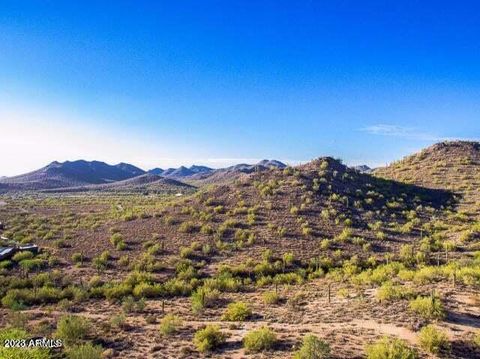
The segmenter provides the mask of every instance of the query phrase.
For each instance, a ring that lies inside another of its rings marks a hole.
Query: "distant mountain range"
[[[353,166],[353,169],[357,170],[358,172],[365,173],[372,173],[373,171],[374,170],[370,167],[366,165],[356,165],[358,166]]]
[[[96,184],[104,184],[127,179],[141,175],[146,173],[142,169],[126,163],[120,163],[116,165],[109,165],[103,162],[97,161],[91,161],[79,160],[77,161],[67,161],[62,163],[55,161],[44,167],[28,173],[17,176],[4,178],[0,180],[0,188],[9,189],[19,189],[30,190],[69,187]]]
[[[204,166],[195,165],[188,167],[171,168],[164,170],[160,168],[155,168],[147,172],[137,167],[127,163],[122,163],[111,165],[98,161],[76,160],[78,161],[67,161],[62,163],[55,161],[44,167],[28,173],[12,177],[4,177],[0,179],[0,191],[35,190],[43,190],[48,191],[62,189],[76,191],[86,190],[90,191],[97,190],[119,190],[151,188],[164,189],[168,187],[180,189],[191,188],[191,185],[186,185],[183,181],[190,181],[197,184],[231,180],[242,174],[266,170],[270,168],[285,168],[285,164],[276,160],[264,160],[252,165],[246,164],[240,164],[225,168],[215,169]],[[127,181],[134,178],[136,181]]]

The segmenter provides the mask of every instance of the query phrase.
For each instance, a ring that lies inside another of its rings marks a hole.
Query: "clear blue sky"
[[[198,163],[219,166],[245,160],[272,158],[291,161],[304,161],[323,155],[333,155],[353,164],[381,165],[439,140],[451,138],[480,139],[480,5],[475,1],[146,1],[3,1],[0,5],[0,141],[14,156],[0,156],[0,174],[10,175],[37,167],[56,159],[94,158],[111,162],[126,161],[145,167]]]

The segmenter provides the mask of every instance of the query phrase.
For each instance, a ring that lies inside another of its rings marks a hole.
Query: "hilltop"
[[[478,190],[480,183],[480,143],[468,141],[449,141],[435,144],[419,152],[409,156],[386,167],[374,169],[375,175],[385,178],[418,185],[430,188],[443,189],[453,191],[459,195],[460,204],[464,210],[474,210],[480,202],[480,194]]]

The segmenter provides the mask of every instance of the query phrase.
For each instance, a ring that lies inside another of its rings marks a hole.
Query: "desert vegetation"
[[[167,357],[231,356],[291,358],[419,358],[431,355],[468,358],[479,355],[478,317],[480,313],[480,247],[479,204],[474,191],[456,189],[440,184],[426,186],[429,175],[421,181],[391,181],[386,174],[407,172],[395,164],[374,176],[360,173],[343,165],[340,161],[327,157],[300,166],[266,170],[235,178],[230,182],[205,186],[188,195],[121,193],[31,193],[2,195],[0,219],[6,226],[0,235],[21,244],[36,243],[41,252],[19,251],[10,258],[0,261],[1,337],[46,337],[63,339],[64,346],[56,349],[27,351],[31,358]],[[400,163],[403,168],[416,168],[429,159],[428,153]],[[477,168],[467,180],[475,187],[479,178]],[[465,166],[476,166],[476,157]]]

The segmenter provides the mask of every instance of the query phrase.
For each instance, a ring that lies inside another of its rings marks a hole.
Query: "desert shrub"
[[[274,291],[266,291],[268,292],[263,293],[262,297],[264,302],[271,305],[273,304],[277,304],[279,303],[281,299],[278,293]]]
[[[425,266],[416,271],[415,270],[413,281],[416,283],[422,284],[426,284],[439,281],[445,278],[445,276],[441,268],[440,267],[426,266]]]
[[[414,264],[415,260],[414,249],[412,245],[411,245],[406,244],[401,246],[399,255],[401,260],[405,265],[410,266]]]
[[[213,251],[212,246],[208,244],[204,244],[202,247],[202,252],[204,255],[208,255],[212,253]]]
[[[124,314],[117,314],[119,315],[115,315],[110,318],[110,323],[113,328],[124,328],[126,323],[126,318]]]
[[[292,272],[288,273],[282,273],[278,274],[273,278],[273,282],[277,284],[291,284],[289,285],[298,284],[302,284],[304,280],[304,279],[300,274]]]
[[[131,296],[127,296],[129,297],[124,298],[122,302],[122,310],[126,313],[142,312],[145,308],[145,300],[142,298],[137,301]]]
[[[408,298],[412,296],[413,294],[412,290],[401,285],[395,285],[391,282],[384,282],[382,286],[378,288],[376,297],[381,301],[390,301]]]
[[[121,283],[117,284],[113,284],[112,286],[105,288],[103,292],[105,296],[108,300],[118,300],[130,295],[131,295],[132,291],[132,287],[130,284],[124,283]]]
[[[193,257],[194,251],[192,248],[188,247],[182,247],[180,251],[180,257],[183,258],[189,258]]]
[[[108,258],[105,258],[105,256],[98,256],[93,258],[92,263],[94,268],[99,271],[104,270],[108,265]]]
[[[28,251],[22,251],[17,253],[12,257],[12,259],[13,261],[18,262],[25,260],[31,259],[35,256],[34,255],[32,252]]]
[[[293,309],[297,309],[301,306],[305,299],[305,294],[302,292],[298,292],[294,294],[287,300],[287,305]]]
[[[311,335],[306,335],[303,339],[302,344],[300,348],[294,355],[293,359],[324,359],[329,358],[330,354],[330,348],[329,344],[315,336],[310,334]]]
[[[117,247],[118,243],[123,242],[123,236],[119,233],[115,233],[111,236],[110,240],[111,244],[116,247]]]
[[[79,253],[74,253],[71,258],[74,263],[82,263],[84,259],[83,256],[83,254]]]
[[[25,259],[20,261],[19,264],[22,269],[26,271],[32,271],[40,269],[45,267],[47,263],[45,260],[38,258],[34,258],[30,259]]]
[[[179,231],[185,233],[193,233],[197,231],[198,231],[198,226],[193,223],[193,222],[188,221],[183,223],[179,226]]]
[[[226,335],[220,331],[220,327],[217,325],[208,325],[204,328],[199,330],[195,333],[194,339],[194,343],[197,349],[201,352],[205,352],[212,351],[216,349],[226,342]]]
[[[236,292],[240,290],[242,286],[242,282],[240,278],[233,277],[230,273],[223,273],[218,276],[213,278],[209,278],[204,281],[204,287],[207,287],[211,289],[217,289],[223,292]]]
[[[217,289],[213,289],[209,287],[203,286],[197,289],[191,296],[192,310],[195,314],[207,307],[212,307],[218,300],[220,296],[220,291]]]
[[[126,249],[127,247],[126,243],[123,240],[119,242],[116,245],[116,249],[120,251],[122,251]]]
[[[418,338],[419,338],[419,343],[421,348],[431,353],[435,354],[439,353],[443,349],[449,349],[449,343],[448,338],[445,333],[441,331],[431,324],[427,326],[423,327],[420,331]]]
[[[101,359],[102,357],[103,347],[96,345],[91,344],[93,343],[85,343],[87,344],[73,346],[66,351],[67,357],[69,359]]]
[[[193,290],[194,286],[192,283],[192,281],[188,282],[184,280],[180,280],[175,278],[173,278],[165,282],[163,288],[164,286],[165,294],[166,294],[174,296],[183,295],[183,296],[190,295]]]
[[[15,328],[6,328],[4,329],[0,329],[0,340],[1,344],[0,349],[0,358],[11,359],[49,359],[50,357],[49,351],[47,349],[35,348],[17,348],[5,347],[4,343],[8,339],[25,339],[29,337],[28,333],[23,330]]]
[[[161,321],[160,323],[159,330],[162,335],[167,336],[171,335],[177,332],[182,325],[183,325],[182,321],[180,317],[173,314],[167,314]]]
[[[276,335],[272,330],[267,327],[263,327],[251,331],[244,336],[243,342],[245,349],[249,352],[258,352],[271,349],[275,344],[277,340]]]
[[[123,267],[127,267],[129,265],[130,261],[128,256],[126,255],[122,256],[118,259],[118,265],[122,266]]]
[[[252,311],[248,305],[246,303],[242,302],[233,302],[235,303],[230,303],[227,308],[222,317],[222,320],[231,321],[244,321],[251,317],[252,315]]]
[[[473,340],[473,344],[476,346],[480,348],[480,331],[477,331],[474,335]]]
[[[410,301],[409,306],[411,310],[419,315],[426,320],[441,319],[445,316],[445,313],[443,305],[441,301],[438,297],[430,296],[425,297],[419,296],[415,299]]]
[[[2,260],[4,261],[0,261],[0,269],[6,269],[11,267],[12,266],[12,262],[9,260]]]
[[[140,298],[154,298],[159,297],[162,293],[163,295],[163,290],[160,284],[151,284],[143,282],[138,284],[134,287],[134,288],[132,292],[135,297]]]
[[[372,344],[367,345],[365,350],[367,359],[415,359],[418,357],[416,352],[405,343],[405,341],[398,339],[385,337]]]
[[[70,315],[62,316],[57,324],[57,329],[55,333],[56,337],[63,340],[64,344],[67,346],[78,344],[82,340],[85,338],[88,333],[90,326],[86,319],[82,318],[78,316]]]

